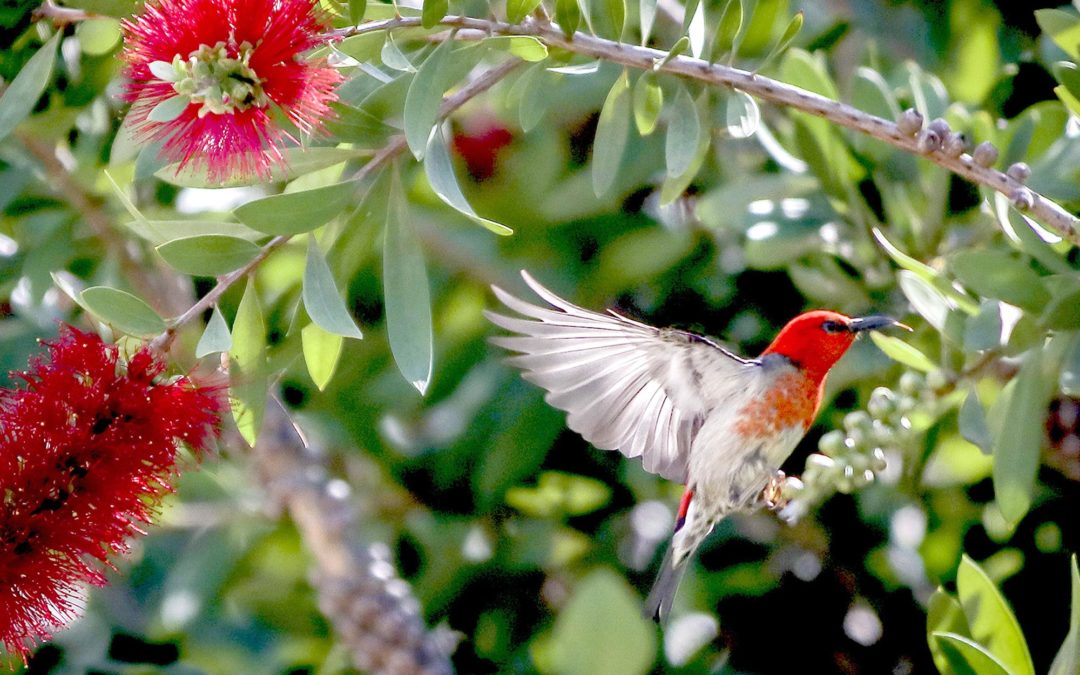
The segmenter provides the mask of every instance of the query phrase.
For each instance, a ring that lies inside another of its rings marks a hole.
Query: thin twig
[[[84,188],[58,158],[54,145],[23,131],[16,131],[15,135],[42,167],[50,189],[80,215],[86,226],[104,245],[110,258],[118,262],[123,275],[155,308],[166,315],[181,311],[190,301],[192,292],[189,278],[172,273],[159,262],[141,258],[115,230],[113,217],[107,212],[101,199]]]
[[[925,151],[920,149],[916,136],[902,133],[894,122],[867,113],[842,102],[832,100],[804,89],[747,71],[686,56],[677,56],[660,67],[660,71],[711,84],[731,87],[766,101],[803,111],[868,135],[910,153],[920,155],[966,179],[1004,194],[1017,206],[1074,244],[1080,245],[1080,220],[1055,202],[999,171],[977,164],[969,153],[953,157],[939,150]],[[445,27],[459,29],[455,39],[476,40],[492,35],[535,37],[551,47],[642,70],[651,70],[667,55],[666,51],[617,42],[578,32],[568,40],[559,27],[549,22],[541,22],[529,17],[519,24],[461,16],[446,16],[439,23]],[[421,17],[398,17],[391,19],[367,22],[354,27],[333,31],[331,37],[341,38],[392,29],[421,26]]]
[[[232,285],[252,272],[275,250],[288,242],[293,235],[278,235],[264,245],[258,255],[242,267],[219,278],[216,286],[176,318],[164,332],[153,340],[152,346],[162,352],[168,351],[178,330],[214,305]],[[512,58],[488,70],[451,95],[444,98],[438,114],[438,121],[443,120],[474,97],[486,91],[523,63],[520,59]],[[408,148],[405,136],[395,136],[352,176],[352,180],[361,181],[383,167]]]
[[[74,8],[62,7],[58,5],[52,0],[45,0],[40,6],[33,11],[33,20],[40,20],[47,19],[57,26],[61,26],[73,23],[99,18],[96,14],[80,9]]]

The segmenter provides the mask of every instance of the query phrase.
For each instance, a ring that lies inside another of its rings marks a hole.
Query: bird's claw
[[[769,481],[763,489],[761,495],[762,503],[769,509],[773,511],[780,511],[784,509],[790,501],[788,497],[784,495],[784,489],[787,479],[786,474],[782,471],[778,470],[770,477]]]

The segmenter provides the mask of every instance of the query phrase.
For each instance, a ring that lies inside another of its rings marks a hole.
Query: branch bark
[[[657,64],[669,55],[666,51],[617,42],[578,32],[568,39],[557,25],[531,17],[518,24],[461,16],[446,16],[440,22],[444,27],[457,29],[452,39],[482,39],[491,35],[535,37],[551,47],[641,70],[657,70],[689,79],[737,89],[764,101],[806,112],[875,138],[910,153],[919,155],[972,182],[992,189],[1005,195],[1018,207],[1072,243],[1080,246],[1080,219],[1056,203],[1002,172],[979,164],[967,152],[954,157],[940,150],[921,149],[917,136],[903,133],[894,121],[871,115],[845,103],[829,99],[813,92],[748,71],[683,55],[670,59],[657,69]],[[354,27],[335,31],[333,35],[340,38],[398,28],[418,27],[422,23],[420,17],[399,17],[391,19],[367,22]]]

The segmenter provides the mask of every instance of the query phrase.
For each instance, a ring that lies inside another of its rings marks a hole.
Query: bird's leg
[[[761,492],[760,499],[766,507],[773,511],[780,511],[787,506],[788,500],[783,493],[785,484],[787,480],[786,474],[780,470],[776,470],[770,478],[768,482]]]

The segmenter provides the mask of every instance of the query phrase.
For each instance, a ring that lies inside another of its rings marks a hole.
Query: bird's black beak
[[[849,324],[849,330],[854,333],[876,330],[891,327],[899,327],[910,331],[911,328],[891,317],[880,315],[861,317],[852,319]]]

